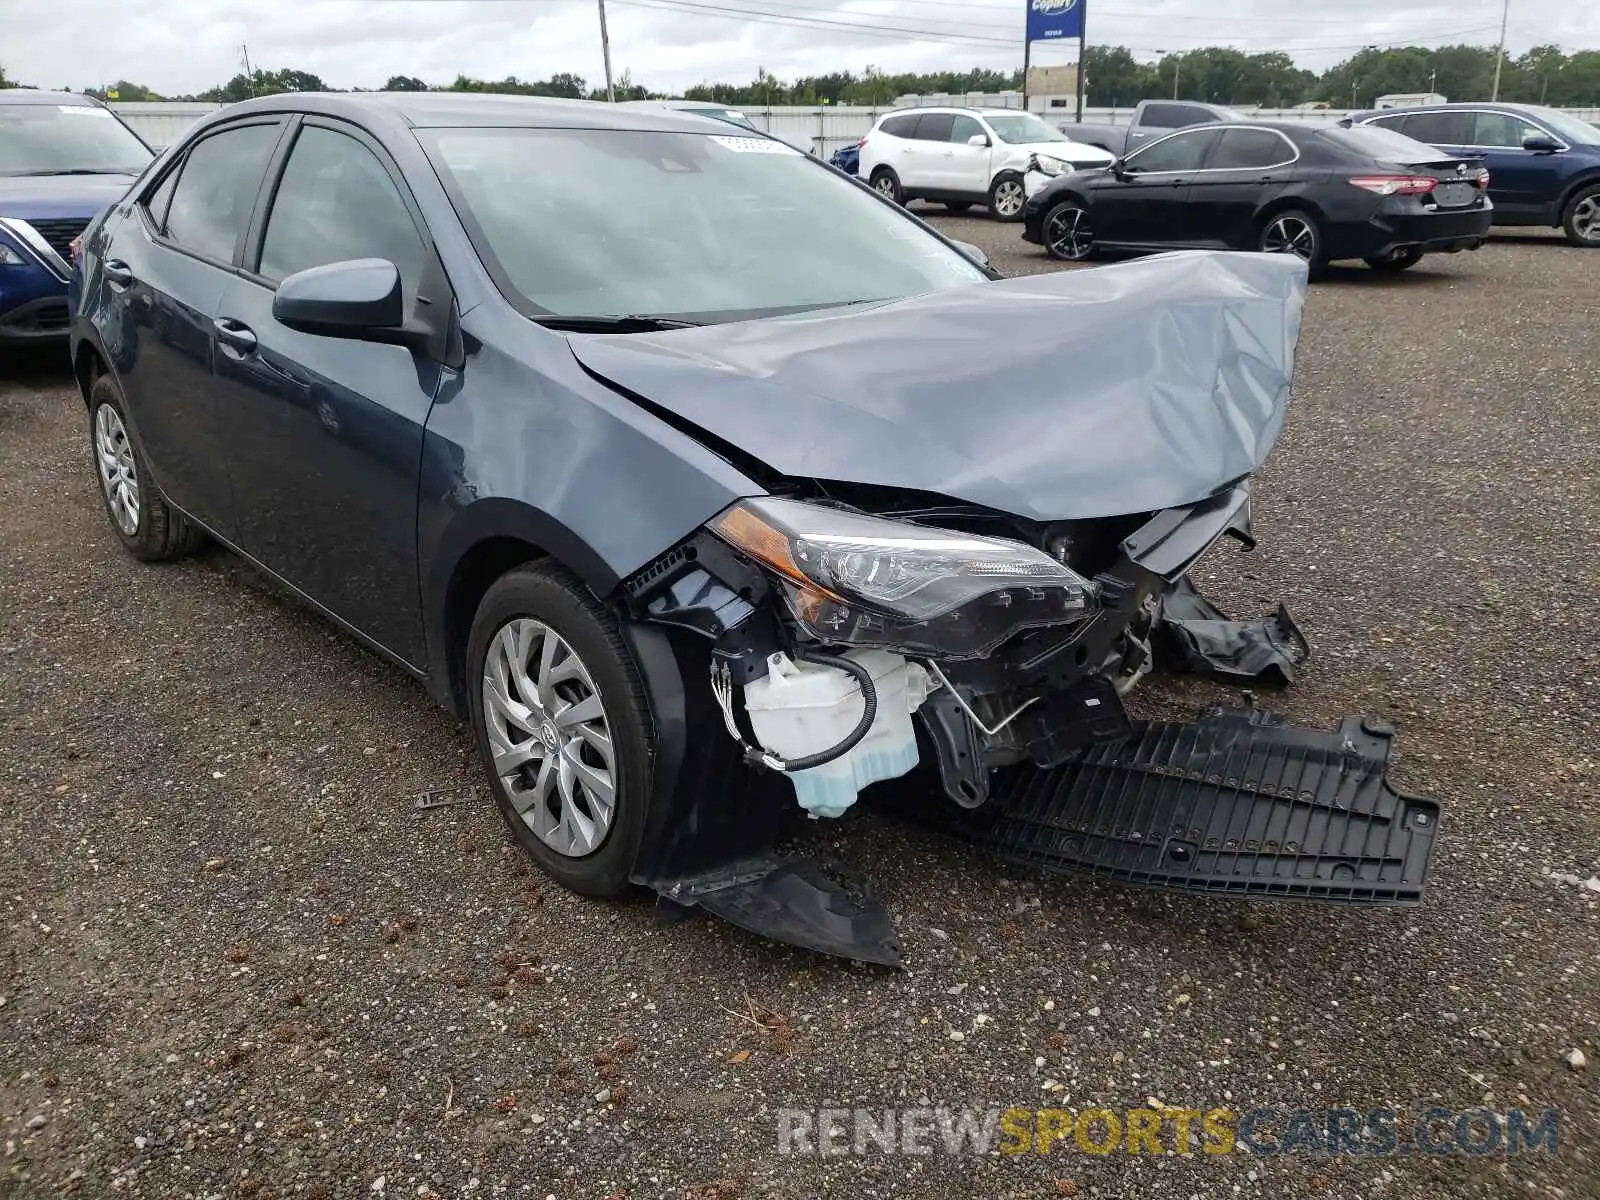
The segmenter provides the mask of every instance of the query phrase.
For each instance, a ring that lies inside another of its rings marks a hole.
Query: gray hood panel
[[[1170,254],[1089,270],[1058,272],[967,286],[878,306],[645,334],[570,337],[573,353],[593,373],[660,406],[787,476],[905,488],[941,494],[1034,520],[1076,519],[1149,511],[1195,501],[1261,466],[1282,428],[1306,289],[1305,265],[1288,256],[1199,251]]]

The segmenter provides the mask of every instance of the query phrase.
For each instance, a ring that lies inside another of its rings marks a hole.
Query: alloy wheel
[[[585,664],[561,635],[537,619],[517,618],[502,626],[490,643],[483,670],[483,712],[496,773],[518,815],[536,837],[559,854],[575,858],[586,856],[602,846],[615,813],[616,781],[611,730],[602,700]]]
[[[101,404],[96,412],[94,436],[95,450],[101,481],[113,520],[124,535],[131,537],[137,533],[140,520],[140,495],[138,478],[131,443],[119,413],[110,404]]]
[[[896,195],[896,185],[893,176],[885,173],[877,177],[873,185],[876,191],[887,199],[894,200]]]
[[[1046,243],[1053,253],[1064,259],[1078,260],[1087,256],[1093,245],[1093,231],[1088,214],[1079,207],[1061,207],[1050,214],[1045,231]]]
[[[1572,226],[1577,236],[1585,241],[1600,242],[1600,195],[1591,195],[1580,200],[1573,210]]]
[[[994,208],[996,215],[1005,218],[1012,218],[1022,211],[1026,198],[1023,183],[1014,179],[1001,182],[994,189]]]
[[[1271,221],[1262,233],[1261,251],[1272,253],[1291,253],[1303,261],[1310,262],[1316,251],[1316,235],[1314,229],[1302,218],[1291,215],[1284,215]]]

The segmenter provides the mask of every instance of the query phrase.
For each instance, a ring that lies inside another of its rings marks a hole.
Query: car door
[[[1245,126],[1223,128],[1202,166],[1191,176],[1185,208],[1186,242],[1206,247],[1256,249],[1255,214],[1293,179],[1298,152],[1287,136],[1277,130]]]
[[[1473,114],[1472,140],[1462,148],[1471,153],[1482,153],[1489,173],[1491,199],[1505,215],[1543,219],[1561,191],[1562,162],[1560,152],[1527,150],[1522,147],[1527,138],[1548,139],[1558,145],[1566,145],[1563,141],[1528,119],[1510,112],[1478,111]]]
[[[226,288],[216,311],[218,403],[225,429],[228,468],[240,506],[241,548],[321,606],[413,666],[424,664],[416,543],[417,488],[424,426],[445,369],[425,353],[404,346],[301,332],[282,325],[273,316],[274,288],[291,274],[337,261],[386,259],[399,269],[408,312],[449,312],[452,301],[447,281],[397,169],[370,136],[342,122],[306,117],[294,131],[269,208],[257,217],[244,258],[245,271]]]
[[[99,329],[112,352],[130,418],[157,485],[171,502],[227,541],[235,538],[234,501],[226,469],[213,387],[211,323],[214,307],[229,284],[267,164],[284,126],[280,118],[230,123],[200,138],[147,186],[127,219],[116,226],[102,254],[106,326]]]
[[[924,113],[919,116],[913,136],[907,143],[905,154],[907,169],[902,172],[901,183],[906,189],[920,192],[944,190],[950,171],[950,137],[954,116],[949,113]]]
[[[1185,209],[1191,179],[1220,133],[1216,128],[1176,132],[1122,159],[1119,169],[1091,176],[1087,185],[1091,195],[1094,235],[1097,243],[1156,245],[1183,243],[1189,235]]]
[[[946,158],[946,182],[943,186],[952,192],[982,195],[987,192],[991,177],[990,163],[998,141],[975,117],[965,114],[953,114],[949,145]],[[983,138],[983,143],[978,145],[969,144],[969,139],[976,136]]]

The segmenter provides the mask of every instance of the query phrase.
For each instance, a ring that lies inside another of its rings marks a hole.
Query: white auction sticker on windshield
[[[58,110],[67,115],[89,116],[101,118],[111,118],[111,113],[107,110],[102,108],[89,106],[59,105]]]
[[[787,144],[771,138],[711,135],[710,140],[735,152],[748,153],[784,154],[800,156],[802,152]]]

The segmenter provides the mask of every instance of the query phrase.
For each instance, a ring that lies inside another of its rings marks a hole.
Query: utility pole
[[[249,89],[251,98],[255,97],[254,79],[253,74],[248,56],[248,49],[247,44],[241,44],[241,48],[244,70],[245,75]]]
[[[1510,0],[1503,0],[1502,17],[1492,90],[1491,101],[1497,101],[1501,75],[1501,70],[1505,54],[1505,46]]]
[[[1174,54],[1174,77],[1173,100],[1177,101],[1179,94],[1179,82],[1181,62],[1181,57]]]
[[[606,88],[608,102],[615,103],[615,98],[605,10],[605,0],[598,0],[599,21],[606,82]]]

